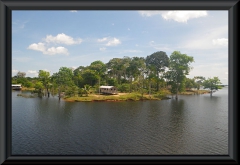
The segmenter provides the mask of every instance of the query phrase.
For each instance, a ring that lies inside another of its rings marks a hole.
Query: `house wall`
[[[117,90],[114,88],[101,88],[100,91],[102,93],[109,93],[110,94],[117,93]]]

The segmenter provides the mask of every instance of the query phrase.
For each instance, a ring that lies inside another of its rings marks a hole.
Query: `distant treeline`
[[[172,94],[176,94],[176,98],[178,97],[178,93],[187,89],[196,88],[198,89],[202,86],[211,90],[211,91],[220,89],[219,83],[220,85],[221,83],[217,77],[205,79],[203,76],[197,76],[191,79],[186,77],[192,68],[190,64],[194,62],[194,58],[175,50],[169,57],[164,51],[159,51],[145,57],[132,57],[114,58],[105,63],[98,60],[93,62],[88,66],[79,66],[78,68],[74,69],[66,67],[61,67],[57,73],[54,73],[51,77],[49,72],[43,70],[39,70],[38,77],[31,78],[26,76],[26,73],[22,72],[18,72],[12,79],[12,84],[21,84],[25,87],[30,88],[35,88],[35,92],[49,94],[59,94],[59,99],[62,92],[66,95],[71,96],[86,94],[90,92],[98,93],[99,86],[102,85],[116,86],[119,92],[133,92],[146,93],[150,94],[159,92],[163,89],[168,89]]]

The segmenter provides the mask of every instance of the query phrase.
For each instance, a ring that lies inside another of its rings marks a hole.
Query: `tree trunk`
[[[49,99],[49,95],[50,93],[48,87],[47,90],[48,97]]]
[[[178,99],[178,84],[177,86],[177,90],[176,95],[176,99]]]
[[[61,93],[59,87],[58,89],[58,96],[59,94],[58,98],[59,96],[59,102],[61,98]]]

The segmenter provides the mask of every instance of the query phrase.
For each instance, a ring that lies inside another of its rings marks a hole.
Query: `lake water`
[[[58,101],[58,97],[42,98],[25,98],[17,96],[20,91],[12,91],[12,155],[180,155],[228,155],[228,87],[224,88],[214,93],[212,99],[209,94],[199,95],[180,95],[178,100],[173,99],[158,101],[100,102],[70,102]]]

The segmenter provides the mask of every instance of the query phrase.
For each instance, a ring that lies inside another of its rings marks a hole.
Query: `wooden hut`
[[[12,90],[21,90],[22,87],[21,84],[12,84]]]
[[[117,88],[113,86],[100,86],[100,93],[105,94],[117,94],[118,92],[117,93]]]

